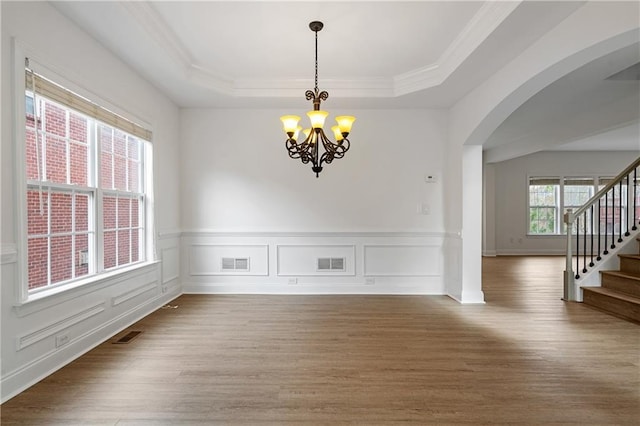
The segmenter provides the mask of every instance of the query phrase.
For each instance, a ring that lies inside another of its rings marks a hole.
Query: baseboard
[[[560,249],[555,250],[553,249],[507,249],[503,250],[499,249],[495,251],[497,256],[561,256],[565,255],[565,249]]]
[[[445,295],[444,285],[439,279],[425,280],[421,282],[405,282],[366,284],[341,283],[311,284],[284,284],[278,283],[256,284],[219,283],[184,283],[182,289],[184,294],[249,294],[272,295],[320,295],[324,294],[363,295]]]

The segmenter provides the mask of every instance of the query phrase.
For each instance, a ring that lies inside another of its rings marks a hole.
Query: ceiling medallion
[[[299,159],[305,164],[312,163],[312,171],[319,177],[319,173],[323,170],[322,164],[329,164],[335,159],[343,158],[351,145],[347,138],[351,130],[355,117],[351,116],[336,116],[337,125],[331,127],[337,142],[331,142],[323,131],[324,122],[329,113],[320,109],[320,103],[329,96],[327,91],[319,91],[318,86],[318,33],[323,27],[323,23],[315,20],[309,24],[309,28],[315,33],[315,85],[314,90],[306,90],[305,95],[306,99],[313,101],[313,110],[306,113],[311,123],[311,128],[303,129],[298,124],[301,118],[294,115],[287,115],[280,118],[283,124],[284,130],[287,135],[287,139],[285,143],[290,158]],[[301,129],[306,139],[301,143],[297,142]],[[321,144],[324,152],[320,155],[319,148]]]

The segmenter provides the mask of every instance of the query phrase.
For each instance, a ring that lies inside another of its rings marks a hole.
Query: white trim
[[[411,283],[400,285],[394,283],[382,284],[378,282],[373,285],[362,283],[345,282],[320,285],[313,283],[306,284],[299,281],[296,285],[284,283],[244,284],[230,283],[183,283],[183,294],[241,294],[264,295],[428,295],[441,296],[445,295],[442,290],[441,283]]]
[[[182,231],[181,236],[186,238],[197,237],[263,237],[274,238],[279,237],[312,238],[335,237],[355,237],[359,238],[374,237],[397,238],[461,238],[458,233],[404,230],[396,231],[291,231],[242,231],[199,229],[190,229]]]
[[[174,230],[163,230],[158,232],[158,237],[157,235],[158,240],[164,240],[169,239],[180,238],[182,235],[182,231],[181,231],[177,229],[172,229]]]
[[[0,264],[4,265],[7,264],[12,264],[17,262],[18,257],[17,252],[17,248],[16,244],[9,244],[3,243],[0,247]]]

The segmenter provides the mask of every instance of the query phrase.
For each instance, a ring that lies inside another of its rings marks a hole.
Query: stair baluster
[[[619,189],[618,193],[619,199],[619,209],[618,207],[619,215],[619,224],[618,228],[619,234],[618,243],[622,242],[623,241],[622,236],[622,227],[623,223],[622,210],[623,202],[622,204],[623,199],[622,186],[622,180],[620,180],[619,185]]]
[[[587,268],[587,212],[586,210],[583,214],[583,219],[584,217],[583,224],[583,268],[582,272],[585,273],[588,271]],[[580,232],[579,226],[576,233]]]
[[[608,252],[607,238],[608,236],[607,231],[607,227],[609,222],[608,215],[608,194],[605,194],[604,198],[605,202],[605,211],[604,232],[604,249],[603,254],[606,255],[610,252]]]
[[[598,244],[597,256],[596,260],[599,261],[602,259],[601,255],[601,225],[602,223],[600,215],[601,215],[601,199],[598,199],[598,222],[597,220]],[[595,224],[595,218],[594,216],[594,226]]]
[[[637,226],[636,226],[638,222],[636,217],[637,211],[637,201],[638,197],[637,184],[637,169],[634,169],[633,188],[634,186],[633,193],[633,206],[634,204],[633,213],[633,225],[632,230],[637,230]]]
[[[590,261],[589,266],[592,267],[595,265],[594,262],[594,235],[595,225],[594,220],[595,222],[594,211],[594,205],[591,206],[591,210],[590,239]]]

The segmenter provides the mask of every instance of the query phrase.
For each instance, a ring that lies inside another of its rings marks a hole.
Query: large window
[[[145,153],[150,132],[27,70],[25,105],[25,135],[28,287],[29,291],[36,291],[144,261],[147,224],[146,217]]]
[[[559,176],[557,177],[530,177],[528,187],[529,201],[528,210],[529,214],[528,231],[529,235],[558,235],[566,232],[566,226],[563,219],[564,214],[570,209],[574,212],[581,207],[601,189],[612,181],[612,177],[594,176],[579,177]],[[628,192],[627,184],[623,182],[608,193],[607,197],[602,199],[599,213],[597,209],[597,204],[594,208],[595,222],[592,218],[591,210],[586,211],[586,222],[584,216],[580,215],[579,228],[577,228],[578,223],[574,224],[573,233],[619,232],[621,223],[625,221],[627,213],[626,196],[619,196]]]

